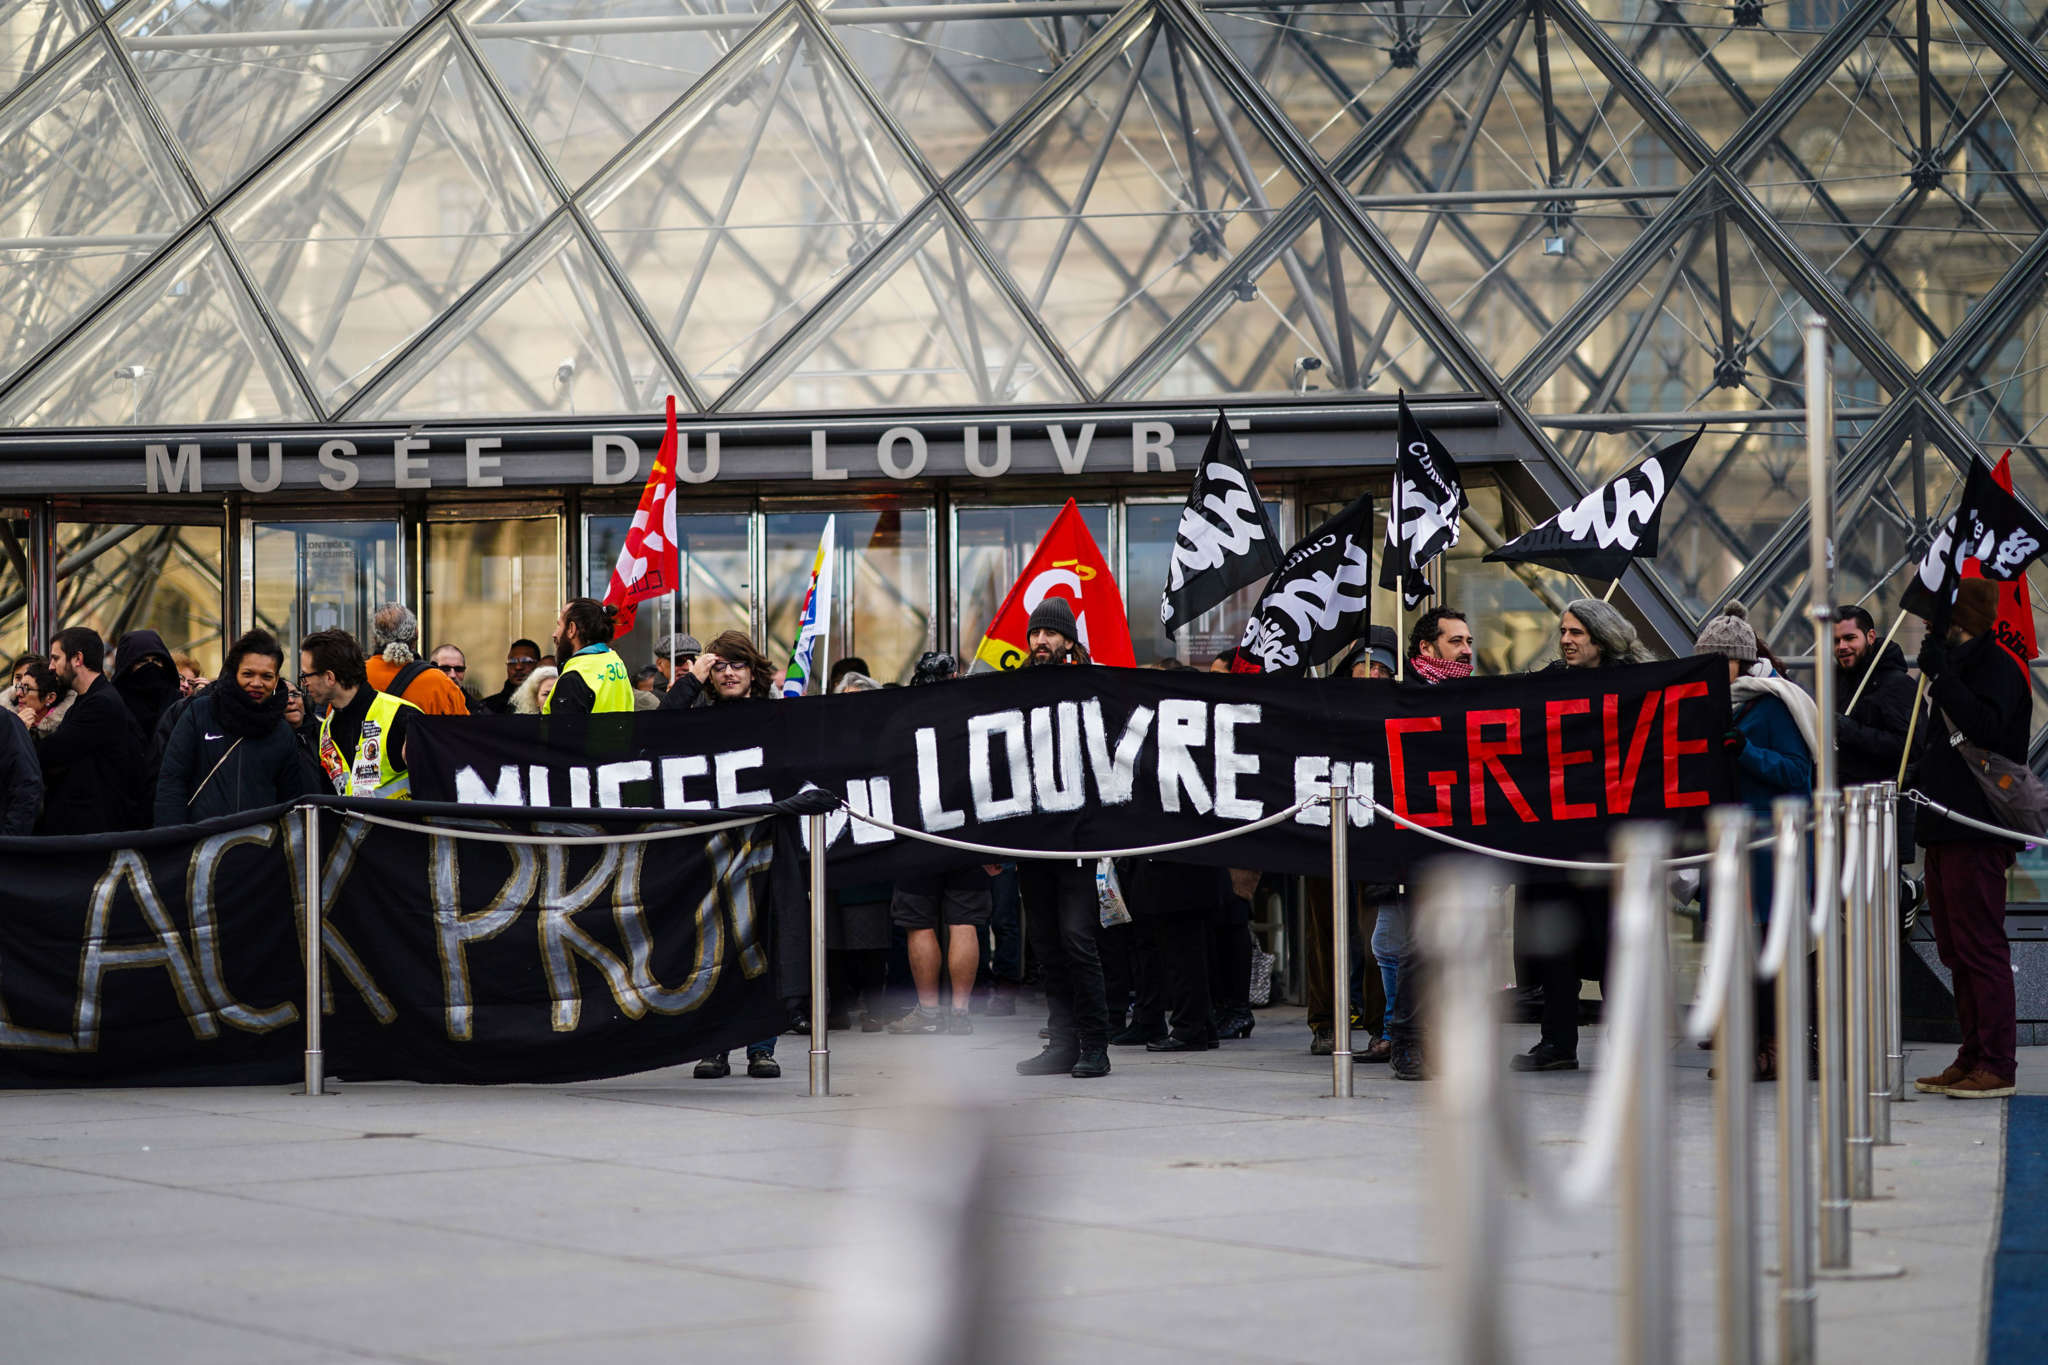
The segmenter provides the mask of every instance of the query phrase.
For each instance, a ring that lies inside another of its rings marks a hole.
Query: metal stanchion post
[[[1352,1051],[1350,983],[1350,944],[1348,856],[1349,805],[1347,780],[1340,775],[1330,782],[1331,867],[1333,1007],[1333,1097],[1349,1098],[1354,1096],[1354,1059]]]
[[[827,1019],[829,1010],[826,968],[826,889],[827,829],[825,814],[806,815],[810,848],[810,1009],[809,1096],[824,1097],[830,1095],[830,1061]]]
[[[1883,912],[1880,925],[1883,964],[1885,1040],[1885,1083],[1889,1100],[1896,1101],[1903,1097],[1905,1084],[1902,1027],[1901,964],[1902,949],[1899,844],[1898,784],[1887,780],[1880,786],[1884,817],[1882,831],[1883,865]]]
[[[1443,1295],[1449,1360],[1457,1365],[1495,1365],[1507,1357],[1502,1321],[1505,1232],[1503,1178],[1497,1147],[1501,1111],[1501,1072],[1495,1053],[1498,1039],[1491,976],[1492,894],[1485,863],[1457,857],[1434,864],[1421,881],[1415,903],[1415,925],[1432,977],[1427,997],[1434,1078],[1431,1095],[1439,1120],[1439,1135],[1431,1144],[1442,1261],[1446,1270]]]
[[[1615,929],[1620,947],[1615,957],[1624,963],[1647,956],[1633,1015],[1611,1026],[1630,1032],[1630,1047],[1611,1064],[1631,1068],[1636,1099],[1625,1122],[1619,1155],[1621,1325],[1619,1358],[1640,1365],[1663,1365],[1675,1357],[1670,1115],[1667,1034],[1671,1018],[1665,865],[1670,853],[1671,832],[1661,824],[1625,825],[1615,840],[1617,868],[1614,881]]]
[[[1772,928],[1779,950],[1775,983],[1778,1053],[1776,1154],[1778,1165],[1778,1242],[1779,1246],[1778,1365],[1814,1365],[1816,1357],[1816,1295],[1813,1285],[1811,1171],[1808,1081],[1808,908],[1805,895],[1806,851],[1802,829],[1806,805],[1794,796],[1773,801],[1772,814],[1775,841]]]
[[[1867,815],[1870,790],[1860,785],[1845,792],[1843,880],[1846,948],[1844,966],[1845,1033],[1844,1074],[1851,1199],[1866,1200],[1872,1197],[1872,1143],[1869,1098],[1869,1000],[1868,996],[1869,918],[1867,912],[1869,898],[1867,845],[1870,826]]]
[[[1872,783],[1866,791],[1863,888],[1864,954],[1862,967],[1865,983],[1866,1020],[1865,1073],[1862,1078],[1872,1147],[1891,1144],[1888,1038],[1883,966],[1885,909],[1888,899],[1884,881],[1887,860],[1884,849],[1884,798],[1882,786]]]
[[[1760,1359],[1758,1336],[1753,1077],[1757,1054],[1753,1000],[1754,956],[1749,858],[1750,814],[1744,807],[1722,807],[1709,811],[1707,833],[1712,856],[1708,871],[1708,899],[1714,920],[1713,935],[1727,947],[1719,962],[1725,969],[1715,1046],[1714,1129],[1717,1164],[1717,1255],[1720,1357],[1724,1365],[1752,1365]]]
[[[324,1093],[324,1055],[322,1034],[324,993],[323,975],[324,961],[323,931],[324,913],[321,891],[319,831],[319,809],[310,805],[303,808],[305,928],[304,936],[305,1010],[304,1094],[315,1097]]]
[[[1846,1269],[1850,1264],[1850,1213],[1845,1101],[1842,928],[1840,910],[1840,793],[1819,789],[1815,793],[1813,930],[1818,950],[1816,1020],[1819,1045],[1818,1110],[1820,1165],[1819,1235],[1820,1264],[1823,1269]]]

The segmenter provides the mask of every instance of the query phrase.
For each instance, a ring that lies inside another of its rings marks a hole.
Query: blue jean
[[[1409,909],[1404,902],[1388,901],[1380,904],[1370,945],[1381,976],[1387,1005],[1381,1033],[1383,1037],[1392,1037],[1399,974],[1403,957],[1410,951]]]

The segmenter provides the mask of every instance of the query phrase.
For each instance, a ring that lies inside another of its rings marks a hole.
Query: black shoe
[[[1323,1026],[1312,1029],[1310,1052],[1311,1056],[1329,1056],[1334,1054],[1334,1026]]]
[[[770,1079],[779,1078],[782,1073],[779,1063],[772,1055],[763,1053],[757,1054],[751,1052],[748,1056],[747,1073],[749,1077],[759,1079]]]
[[[693,1073],[696,1079],[712,1079],[728,1077],[731,1071],[729,1059],[726,1055],[702,1059],[696,1065]]]
[[[1026,1076],[1054,1075],[1071,1072],[1078,1063],[1078,1052],[1074,1049],[1049,1045],[1037,1056],[1018,1062],[1015,1068],[1018,1074]]]
[[[1356,1061],[1364,1063],[1385,1063],[1391,1061],[1392,1051],[1392,1044],[1387,1038],[1373,1038],[1365,1048],[1357,1052]]]
[[[1147,1042],[1145,1046],[1148,1052],[1165,1053],[1204,1051],[1220,1047],[1218,1040],[1194,1041],[1171,1036],[1165,1038]]]
[[[1547,1042],[1540,1042],[1527,1053],[1514,1055],[1510,1061],[1511,1070],[1522,1072],[1577,1071],[1579,1064],[1576,1055],[1563,1053]]]
[[[1167,1036],[1164,1028],[1153,1028],[1142,1025],[1133,1024],[1114,1034],[1108,1041],[1111,1046],[1147,1046]]]
[[[782,1032],[788,1035],[806,1036],[811,1032],[810,1020],[807,1014],[797,1014],[791,1018],[790,1022]]]
[[[861,1027],[862,1033],[874,1033],[883,1031],[887,1026],[889,1020],[870,1010],[863,1013]]]
[[[1074,1078],[1095,1078],[1109,1074],[1111,1067],[1106,1048],[1099,1045],[1081,1049],[1069,1072]]]
[[[1049,1026],[1039,1028],[1036,1035],[1041,1039],[1045,1039],[1049,1040],[1051,1036]]]
[[[953,1036],[970,1035],[975,1032],[970,1011],[954,1009],[949,1014],[947,1032]]]
[[[1015,991],[998,988],[987,1002],[984,1013],[991,1017],[1012,1016],[1016,1013]]]
[[[1219,1017],[1216,1023],[1216,1034],[1221,1039],[1242,1039],[1250,1037],[1255,1025],[1255,1016],[1247,1009],[1230,1011]]]
[[[1427,1078],[1419,1048],[1396,1046],[1391,1054],[1391,1071],[1394,1079],[1404,1081],[1421,1081]]]

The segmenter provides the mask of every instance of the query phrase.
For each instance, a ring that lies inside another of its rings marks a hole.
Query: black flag
[[[1430,561],[1457,543],[1461,532],[1460,516],[1468,501],[1455,463],[1439,439],[1415,419],[1402,392],[1400,396],[1398,435],[1399,446],[1387,523],[1387,544],[1380,571],[1380,587],[1402,589],[1406,608],[1412,610],[1432,592],[1422,571]]]
[[[1244,631],[1233,662],[1233,671],[1285,674],[1298,673],[1329,660],[1363,633],[1369,621],[1372,588],[1370,556],[1373,522],[1371,497],[1365,494],[1321,526],[1290,551],[1269,584]]]
[[[1979,561],[1983,578],[1995,581],[2017,580],[2048,545],[2048,524],[2010,492],[1999,486],[1989,467],[1973,459],[1959,505],[1930,545],[1904,594],[1900,609],[1933,621],[1943,621],[1956,596],[1965,560]]]
[[[1703,435],[1704,427],[1685,439],[1652,453],[1631,469],[1593,490],[1578,502],[1484,557],[1487,562],[1531,562],[1589,579],[1619,579],[1633,558],[1653,558],[1657,555],[1661,514],[1669,489],[1676,484],[1679,472]]]
[[[1176,530],[1160,616],[1165,633],[1172,636],[1196,618],[1225,601],[1233,593],[1276,571],[1280,562],[1276,537],[1225,415],[1219,411]]]

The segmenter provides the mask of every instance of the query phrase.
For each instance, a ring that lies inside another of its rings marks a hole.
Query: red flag
[[[1135,658],[1121,593],[1101,551],[1088,531],[1073,499],[1068,499],[994,617],[974,658],[974,672],[1018,668],[1029,653],[1027,624],[1032,610],[1047,596],[1067,597],[1073,608],[1082,643],[1095,663],[1134,668]]]
[[[2000,644],[2025,670],[2038,652],[2038,643],[2028,583],[2023,574],[2011,581],[1999,584],[1999,612],[1993,628]],[[2004,491],[2013,492],[2010,464],[2011,451],[2007,450],[1993,470],[1993,479]]]
[[[619,636],[632,631],[638,603],[674,592],[679,584],[679,563],[676,539],[676,462],[678,438],[675,398],[667,397],[665,433],[608,585],[603,602],[620,607],[614,625]]]

